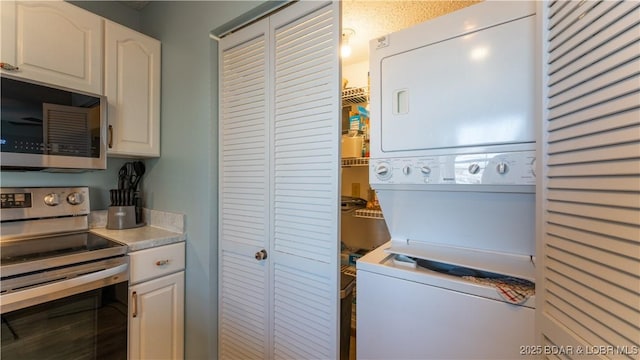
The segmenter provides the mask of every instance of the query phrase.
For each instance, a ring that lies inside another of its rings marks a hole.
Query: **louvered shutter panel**
[[[322,4],[313,1],[299,3],[272,16],[274,70],[274,116],[272,130],[274,151],[272,155],[273,195],[273,226],[272,243],[274,287],[273,326],[274,357],[290,359],[334,359],[338,357],[339,291],[338,287],[339,257],[339,200],[340,76],[338,49],[340,36],[339,3]]]
[[[219,52],[220,83],[219,148],[219,352],[221,359],[264,359],[269,351],[269,273],[268,262],[255,260],[255,252],[268,248],[269,216],[268,132],[269,86],[268,77],[269,73],[267,45],[268,21],[264,20],[221,40]]]
[[[537,309],[544,355],[550,358],[577,358],[581,355],[597,355],[602,358],[638,359],[640,353],[640,3],[633,1],[616,2],[555,1],[539,5],[543,18],[543,45],[545,49],[544,80],[545,113],[542,126],[542,151],[543,171],[539,193],[541,204],[542,270],[538,285]]]

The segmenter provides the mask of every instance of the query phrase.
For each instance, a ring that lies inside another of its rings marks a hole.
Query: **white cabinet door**
[[[223,38],[220,44],[220,118],[219,299],[219,358],[224,359],[290,358],[301,359],[338,359],[339,341],[338,227],[339,203],[340,77],[338,51],[339,37],[339,3],[319,2],[298,2],[262,20]]]
[[[10,71],[14,75],[34,80],[102,95],[103,35],[102,18],[64,1],[2,1],[0,4],[2,20],[1,30],[2,34],[1,57],[0,61],[18,67],[18,71]]]
[[[158,157],[160,153],[160,97],[161,45],[159,41],[115,23],[105,20],[105,85],[104,92],[108,99],[109,132],[110,136],[108,154],[112,156],[135,157]]]
[[[130,301],[129,308],[130,315],[129,328],[129,359],[182,359],[184,355],[184,271],[138,284],[129,288],[129,297]]]
[[[640,353],[640,127],[639,107],[640,29],[638,23],[640,4],[636,1],[622,1],[598,3],[575,1],[540,2],[538,8],[541,15],[543,94],[542,128],[538,159],[541,163],[538,179],[539,220],[536,293],[537,329],[538,340],[548,358],[594,358],[637,359]]]

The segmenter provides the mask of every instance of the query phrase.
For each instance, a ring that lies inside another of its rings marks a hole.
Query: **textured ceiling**
[[[480,1],[446,0],[422,0],[418,1],[402,0],[342,0],[342,28],[350,28],[356,32],[349,40],[352,50],[352,55],[342,60],[343,64],[347,65],[368,60],[369,56],[369,40],[373,39],[386,34],[407,28],[411,26],[479,2]],[[143,9],[151,1],[119,1],[134,9],[139,10]]]
[[[355,30],[355,35],[350,38],[349,43],[352,48],[352,55],[341,62],[346,65],[368,60],[369,46],[369,40],[373,39],[386,34],[407,28],[411,26],[479,2],[480,1],[436,0],[428,1],[384,0],[380,1],[342,0],[342,27]]]

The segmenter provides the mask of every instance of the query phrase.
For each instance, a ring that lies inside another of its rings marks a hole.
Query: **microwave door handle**
[[[0,313],[4,314],[11,311],[17,310],[42,303],[58,299],[120,282],[127,279],[128,264],[124,263],[107,269],[61,281],[24,290],[13,292],[3,295],[0,300]],[[116,279],[109,279],[119,274],[124,275],[116,281]]]
[[[108,147],[110,150],[113,146],[113,127],[114,126],[110,125],[108,127]]]

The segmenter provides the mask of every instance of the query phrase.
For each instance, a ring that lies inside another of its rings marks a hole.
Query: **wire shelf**
[[[356,270],[355,266],[349,265],[341,265],[341,272],[355,277],[356,275]],[[355,292],[355,289],[354,290]]]
[[[368,166],[369,162],[369,158],[346,158],[342,159],[342,166]]]
[[[384,219],[383,214],[381,210],[360,209],[356,209],[354,215],[356,217],[374,219]]]
[[[369,94],[368,89],[364,87],[359,88],[348,88],[342,90],[342,105],[344,106],[355,105],[369,102]]]

